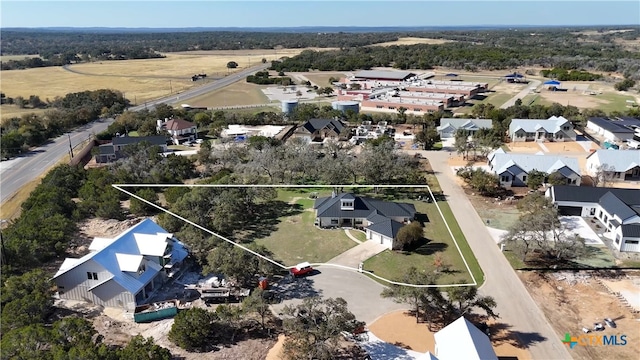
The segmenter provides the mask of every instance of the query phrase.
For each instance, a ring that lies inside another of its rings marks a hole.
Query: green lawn
[[[290,266],[305,261],[316,263],[325,262],[358,244],[348,238],[344,231],[340,229],[332,230],[322,230],[314,227],[314,214],[312,210],[313,200],[308,198],[309,193],[314,189],[284,190],[278,190],[278,199],[288,202],[297,197],[301,198],[294,202],[300,206],[302,210],[299,214],[280,218],[280,222],[277,226],[277,230],[267,237],[255,240],[256,244],[263,245],[274,253],[275,258]]]
[[[467,283],[472,282],[462,258],[445,225],[435,204],[409,200],[398,199],[398,201],[405,201],[413,203],[420,214],[426,214],[428,220],[425,224],[424,234],[428,241],[409,252],[400,252],[386,251],[365,261],[365,269],[369,270],[382,277],[393,280],[401,280],[403,275],[412,267],[431,272],[435,270],[434,261],[437,253],[451,271],[439,275],[437,284],[450,284],[461,281]],[[478,284],[482,284],[484,280],[483,274],[447,203],[442,201],[438,203],[465,258]]]
[[[308,80],[320,87],[325,87],[330,86],[332,85],[328,82],[331,77],[336,78],[345,77],[345,75],[343,74],[329,74],[321,72],[317,72],[319,73],[308,74],[310,73],[304,75]]]
[[[619,111],[623,112],[627,110],[627,105],[626,100],[631,100],[635,101],[634,97],[626,95],[622,95],[615,93],[602,93],[604,94],[595,95],[595,98],[607,101],[607,104],[599,104],[596,108],[605,111],[603,112],[609,113],[615,111]]]
[[[351,235],[362,242],[367,241],[366,236],[366,235],[364,232],[356,230],[350,230]]]
[[[506,102],[514,96],[512,94],[508,94],[496,92],[488,95],[487,98],[479,102],[484,103],[492,104],[497,108],[498,108],[504,104]]]
[[[587,245],[587,253],[584,257],[569,261],[565,265],[568,267],[572,267],[585,269],[594,268],[615,268],[616,266],[615,259],[610,250],[605,246],[593,246]],[[549,269],[549,266],[533,265],[528,263],[524,263],[518,255],[510,249],[510,245],[506,243],[504,254],[506,258],[514,269],[531,268]],[[531,255],[528,255],[528,260],[531,260]]]

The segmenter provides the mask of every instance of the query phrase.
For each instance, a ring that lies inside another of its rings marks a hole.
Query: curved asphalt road
[[[100,119],[57,138],[42,146],[14,159],[0,162],[0,203],[3,203],[16,193],[23,185],[35,179],[59,162],[63,157],[69,153],[69,145],[76,146],[93,135],[105,130],[114,120],[110,119]],[[144,104],[129,108],[128,111],[138,111],[145,108],[152,109],[159,104],[182,102],[194,97],[222,88],[242,79],[251,74],[268,68],[270,64],[266,63],[237,72],[223,78],[183,92],[154,100],[149,101]]]

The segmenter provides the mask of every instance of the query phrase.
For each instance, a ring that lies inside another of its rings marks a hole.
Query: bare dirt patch
[[[594,95],[583,94],[583,92],[578,90],[574,91],[570,90],[565,92],[542,91],[538,94],[544,99],[553,103],[558,103],[565,106],[571,105],[580,108],[594,108],[609,103],[605,100],[599,99]]]
[[[442,44],[451,42],[455,42],[452,40],[442,39],[426,38],[408,37],[400,38],[395,41],[386,42],[373,44],[368,46],[396,46],[405,45],[426,44]]]
[[[544,150],[535,142],[512,142],[505,144],[508,148],[510,152],[519,153],[524,153],[533,154]]]
[[[426,323],[417,323],[414,316],[404,311],[396,311],[383,316],[368,327],[370,331],[382,340],[401,347],[419,352],[424,352],[429,351],[435,354],[435,346],[434,335],[435,331],[431,331]],[[501,324],[493,323],[495,331],[492,335],[492,341],[496,354],[500,357],[514,357],[520,360],[524,360],[531,359],[527,351],[519,346],[517,341],[506,329],[507,327]]]
[[[592,278],[571,281],[557,280],[552,273],[542,274],[535,272],[528,272],[518,274],[531,295],[543,312],[559,338],[564,338],[567,332],[572,336],[583,335],[581,328],[586,327],[592,329],[595,322],[601,322],[608,317],[614,319],[618,327],[614,329],[606,327],[604,331],[598,332],[594,335],[627,335],[628,340],[626,346],[576,346],[569,351],[577,359],[636,359],[640,348],[640,344],[637,340],[638,329],[637,320],[629,310],[621,305],[620,301]],[[569,279],[576,279],[569,275]]]
[[[577,153],[582,154],[586,153],[585,149],[579,144],[575,142],[570,141],[568,142],[544,142],[545,147],[549,150],[549,153],[559,153],[563,154],[568,153]]]

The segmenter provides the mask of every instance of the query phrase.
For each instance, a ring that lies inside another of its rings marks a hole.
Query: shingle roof
[[[195,124],[186,120],[178,118],[179,119],[172,119],[162,123],[162,127],[163,127],[168,130],[181,130],[190,128],[195,126]]]
[[[406,225],[388,218],[383,217],[382,216],[383,220],[376,222],[366,228],[372,231],[383,235],[390,238],[395,239],[399,229]]]
[[[640,206],[640,191],[633,189],[599,187],[556,185],[551,188],[554,201],[575,202],[581,202],[598,203],[601,197],[607,193],[610,192],[629,206]]]
[[[625,224],[627,225],[622,225],[621,230],[622,228],[622,233],[623,237],[625,237],[640,238],[640,224]]]
[[[601,165],[606,164],[614,170],[612,171],[621,172],[625,172],[636,167],[640,166],[640,151],[636,150],[605,150],[601,149],[592,153],[587,156],[588,159],[594,157],[596,162]]]
[[[566,176],[571,171],[579,175],[580,173],[580,167],[576,158],[547,155],[538,155],[518,154],[494,152],[490,158],[491,164],[496,174],[501,174],[508,170],[512,166],[516,166],[524,171],[528,173],[533,170],[541,171],[550,174],[558,170],[562,170],[561,173]]]
[[[325,197],[316,199],[314,207],[317,211],[315,216],[320,217],[342,217],[365,218],[375,212],[380,215],[387,217],[402,217],[413,218],[416,212],[414,204],[390,202],[371,198],[355,196],[348,193],[341,193],[333,197]],[[354,197],[354,210],[340,210],[341,205],[340,201],[345,195],[347,198]]]
[[[407,78],[415,75],[415,73],[404,71],[394,71],[372,70],[363,70],[355,73],[353,77],[359,78],[380,79],[403,80]]]
[[[326,128],[330,130],[333,130],[336,134],[340,134],[345,125],[339,120],[331,119],[310,119],[305,123],[303,124],[303,128],[304,128],[311,133]]]
[[[553,116],[548,119],[513,119],[509,126],[509,133],[513,133],[521,129],[527,132],[535,132],[540,128],[544,129],[547,133],[556,133],[562,130],[562,125],[570,121],[563,117],[557,117]]]
[[[99,149],[99,153],[102,155],[106,155],[115,154],[115,152],[114,148],[112,144],[103,144],[98,147]]]
[[[145,220],[128,229],[110,241],[106,238],[96,238],[90,247],[95,250],[79,259],[66,259],[54,277],[55,278],[67,272],[77,266],[90,260],[95,262],[112,274],[112,279],[129,292],[135,294],[151,279],[161,270],[161,266],[152,261],[147,261],[146,271],[137,278],[128,273],[135,267],[135,261],[139,265],[143,255],[155,256],[159,254],[158,249],[163,248],[161,256],[168,245],[172,243],[172,262],[182,260],[188,255],[183,243],[170,238],[170,234],[150,219]],[[147,245],[148,241],[158,242],[160,244]]]
[[[437,127],[437,130],[445,129],[449,125],[456,129],[462,128],[467,129],[481,129],[483,128],[488,129],[492,128],[492,119],[481,119],[459,118],[442,118],[440,122],[441,125]]]
[[[592,117],[587,121],[592,123],[605,130],[609,131],[613,133],[632,133],[635,132],[631,129],[626,127],[624,122],[612,121],[608,119],[600,117]]]
[[[112,145],[126,145],[138,143],[145,141],[151,144],[156,145],[167,145],[167,140],[165,136],[158,136],[136,137],[127,136],[123,137],[116,137],[112,139]]]

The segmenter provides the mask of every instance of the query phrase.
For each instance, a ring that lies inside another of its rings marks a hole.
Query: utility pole
[[[172,84],[171,80],[169,80],[170,86],[170,93],[172,94],[173,93],[172,88]]]
[[[71,141],[70,135],[68,132],[67,136],[68,134],[69,145],[70,151],[70,155],[72,159],[74,155],[73,154],[73,149]]]

